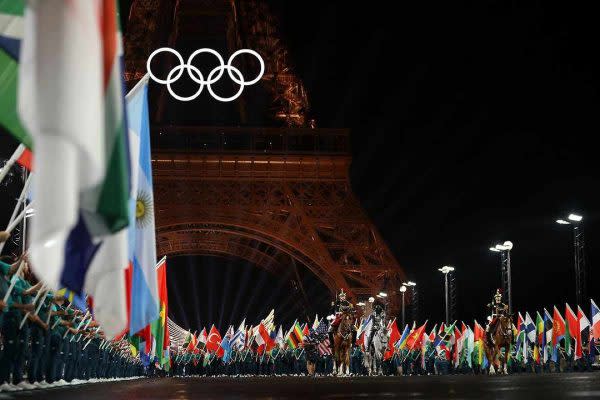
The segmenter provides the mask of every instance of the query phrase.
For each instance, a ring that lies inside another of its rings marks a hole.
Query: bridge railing
[[[180,151],[190,151],[202,153],[283,154],[350,154],[349,132],[345,129],[305,128],[265,128],[243,127],[207,127],[185,126],[157,126],[151,128],[152,142],[152,147],[157,150]]]

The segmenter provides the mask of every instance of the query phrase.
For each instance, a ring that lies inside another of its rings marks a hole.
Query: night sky
[[[591,296],[599,299],[598,272],[594,273],[599,257],[600,216],[599,165],[592,135],[598,132],[598,64],[592,50],[598,32],[597,25],[584,10],[566,3],[481,1],[477,2],[399,2],[391,10],[378,3],[366,8],[364,3],[334,2],[275,2],[296,64],[311,96],[312,110],[321,127],[349,127],[352,131],[353,153],[352,186],[410,278],[417,282],[421,291],[421,317],[437,321],[443,318],[443,279],[437,268],[447,263],[456,267],[458,298],[457,317],[461,319],[482,318],[495,287],[500,287],[499,256],[487,250],[492,244],[510,239],[515,245],[512,255],[514,307],[519,310],[534,310],[576,300],[571,231],[553,221],[574,211],[584,214]]]
[[[393,9],[382,3],[365,3],[310,1],[269,1],[278,18],[298,74],[308,90],[312,113],[319,127],[350,128],[353,154],[351,181],[356,194],[410,279],[418,283],[421,319],[443,320],[443,275],[436,269],[447,264],[455,266],[458,291],[457,319],[484,319],[486,303],[500,284],[500,257],[487,249],[493,244],[510,239],[514,244],[512,255],[514,309],[531,311],[575,301],[571,228],[554,224],[554,220],[576,211],[584,216],[590,295],[600,301],[599,276],[595,269],[600,256],[600,173],[594,136],[598,131],[599,87],[596,57],[598,26],[592,14],[571,3],[482,1],[476,2],[395,2]],[[223,329],[247,316],[250,323],[264,317],[270,308],[277,308],[278,321],[291,322],[304,313],[301,302],[288,300],[295,295],[285,277],[275,277],[242,261],[207,257],[178,257],[169,261],[170,316],[186,328],[197,329],[214,322]],[[329,295],[323,285],[305,270],[302,280],[311,297],[310,312],[326,312]],[[15,144],[2,135],[2,157],[10,153]],[[128,15],[128,1],[123,1],[121,14]]]
[[[409,277],[419,285],[421,319],[443,320],[443,275],[436,269],[446,264],[455,265],[458,293],[457,318],[484,320],[485,306],[500,283],[500,257],[487,248],[509,239],[515,244],[512,255],[514,309],[533,311],[575,301],[575,291],[571,229],[553,222],[573,211],[584,214],[590,294],[600,299],[594,265],[600,257],[600,190],[600,170],[591,136],[598,131],[598,65],[592,62],[597,24],[580,9],[563,3],[560,7],[538,2],[509,3],[496,1],[404,4],[395,2],[395,11],[378,2],[368,9],[364,3],[271,1],[298,73],[308,90],[312,113],[320,127],[350,127],[353,148],[352,187]],[[275,299],[286,299],[284,290]]]

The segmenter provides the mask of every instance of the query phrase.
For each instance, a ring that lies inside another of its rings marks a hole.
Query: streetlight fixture
[[[455,268],[451,266],[442,266],[444,267],[437,269],[440,271],[445,274],[446,274],[455,270]]]
[[[576,281],[576,300],[578,304],[583,304],[587,295],[587,272],[585,264],[584,247],[583,216],[578,214],[570,213],[566,219],[559,219],[555,222],[561,225],[572,225],[573,229],[574,257],[574,262]]]
[[[413,292],[412,293],[413,297],[412,301],[413,307],[413,314],[415,314],[415,308],[414,310],[416,300],[415,295],[415,289],[416,283],[412,281],[407,281],[409,282],[403,282],[400,291],[402,294],[402,326],[405,326],[405,298],[404,300],[405,295],[404,295],[407,290],[407,289],[412,288]],[[417,316],[413,315],[414,319],[415,318]]]
[[[447,326],[450,322],[449,321],[450,317],[449,316],[450,312],[449,307],[449,287],[448,274],[454,271],[455,269],[454,267],[450,266],[443,266],[442,268],[438,268],[438,270],[444,274],[445,278],[445,308],[446,320],[446,324]]]
[[[403,283],[399,290],[400,290],[402,297],[402,330],[405,325],[405,293],[407,290],[407,286]]]
[[[381,292],[380,291],[379,296],[383,298],[387,297],[387,293],[383,292]]]
[[[511,267],[511,263],[510,252],[513,248],[513,243],[510,241],[506,241],[502,244],[497,244],[491,248],[490,246],[490,251],[500,253],[501,259],[502,282],[503,290],[507,295],[508,299],[509,313],[512,313],[512,286]]]

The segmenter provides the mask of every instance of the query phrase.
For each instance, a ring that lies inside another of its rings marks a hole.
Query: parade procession
[[[456,321],[431,325],[427,322],[399,327],[395,317],[386,317],[383,303],[374,303],[372,313],[357,320],[353,309],[338,309],[336,313],[320,319],[317,315],[312,323],[295,322],[287,330],[275,325],[273,311],[256,326],[246,326],[244,321],[236,328],[230,326],[222,337],[215,325],[200,332],[190,333],[169,320],[170,332],[175,338],[172,349],[172,373],[179,376],[313,375],[418,375],[538,373],[589,371],[598,363],[600,324],[600,310],[591,299],[591,314],[587,314],[578,307],[576,315],[567,303],[564,315],[554,306],[551,311],[535,312],[534,320],[527,311],[524,318],[519,312],[516,319],[502,311],[501,295],[499,291],[494,297],[493,311],[488,323],[483,326],[476,321],[471,324]],[[344,337],[342,329],[334,326],[348,314],[352,315],[351,335],[347,337],[348,346],[342,347],[339,343]],[[505,345],[500,346],[499,338],[509,337]],[[330,341],[330,326],[334,341]],[[510,321],[503,327],[503,319]],[[341,290],[340,299],[345,295]]]
[[[405,4],[401,24],[391,12],[334,1],[307,2],[256,0],[0,0],[0,398],[222,398],[345,398],[368,397],[461,398],[600,397],[600,295],[596,268],[600,218],[597,159],[590,146],[565,134],[589,104],[591,77],[579,78],[565,45],[571,25],[547,35],[532,31],[549,5],[498,11],[498,3],[456,10]],[[517,27],[513,38],[504,28],[505,18]],[[565,90],[550,98],[546,83]],[[478,21],[498,17],[493,29]],[[534,48],[547,55],[522,56]],[[511,65],[497,65],[500,59],[511,59]],[[561,139],[548,139],[553,128]]]

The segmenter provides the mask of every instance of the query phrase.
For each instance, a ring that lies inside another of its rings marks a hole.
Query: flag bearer
[[[24,312],[33,311],[33,304],[23,304],[20,292],[16,291],[16,284],[7,300],[6,304],[2,304],[3,308],[2,315],[2,335],[4,344],[4,348],[0,360],[0,384],[5,383],[9,383],[11,372],[13,376],[12,382],[16,384],[20,383],[22,379],[22,371],[19,370],[20,360],[20,342],[19,325]],[[16,273],[21,260],[20,259],[15,263],[10,265],[0,260],[0,280],[4,281],[1,286],[5,289],[1,293],[5,295],[10,285],[9,280]]]
[[[61,379],[65,360],[65,351],[63,337],[68,328],[71,323],[61,317],[67,318],[69,313],[64,306],[64,298],[58,296],[55,300],[56,304],[51,307],[50,334],[47,348],[46,375],[46,379],[47,383],[52,383]]]
[[[48,309],[52,296],[49,294],[38,300],[44,303],[37,316],[33,314],[29,315],[31,326],[31,349],[30,358],[28,364],[28,379],[30,383],[39,382],[43,381],[42,373],[44,361],[45,343],[48,327],[47,321]]]

